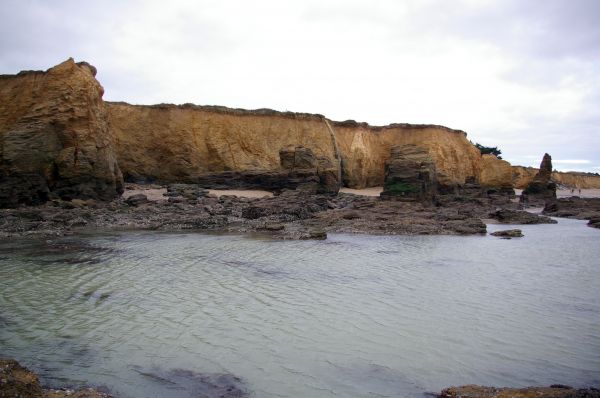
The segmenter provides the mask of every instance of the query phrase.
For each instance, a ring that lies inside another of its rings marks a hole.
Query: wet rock
[[[427,150],[413,145],[404,145],[391,148],[390,158],[385,167],[385,176],[384,189],[380,196],[383,199],[392,199],[406,201],[432,202],[436,195],[436,171],[434,162]]]
[[[572,218],[576,219],[589,220],[588,225],[592,227],[598,228],[598,221],[600,218],[600,198],[589,198],[571,197],[569,198],[562,198],[547,203],[543,210],[543,214],[551,216],[560,217]]]
[[[556,385],[548,387],[505,388],[500,388],[471,385],[446,388],[438,395],[438,398],[600,398],[600,390],[594,388],[584,389],[574,389],[568,386]]]
[[[498,231],[491,233],[492,236],[495,236],[507,239],[510,239],[516,237],[523,237],[522,231],[519,229],[512,229],[508,230],[504,230]]]
[[[0,359],[0,397],[5,398],[61,398],[65,397],[78,398],[111,398],[111,396],[92,389],[82,389],[77,391],[64,389],[60,390],[49,389],[45,390],[40,386],[39,380],[37,375],[26,368],[21,366],[18,362],[12,359]]]
[[[552,180],[552,167],[551,156],[546,153],[543,158],[538,172],[530,183],[524,189],[521,196],[521,202],[527,203],[552,200],[556,200],[556,185]]]
[[[21,366],[18,362],[12,359],[0,359],[0,397],[20,397],[27,398],[42,397],[43,393],[37,376],[26,368]]]
[[[495,219],[501,223],[508,224],[554,224],[558,222],[548,217],[534,214],[524,211],[504,209],[499,209],[489,214],[489,218]]]
[[[136,194],[129,197],[124,201],[131,206],[139,206],[150,202],[147,197],[146,195],[139,193],[141,194]]]
[[[183,369],[174,369],[167,371],[157,368],[147,369],[141,368],[137,368],[138,373],[144,376],[150,381],[160,386],[169,390],[186,391],[190,396],[202,398],[243,398],[251,396],[244,381],[240,378],[230,374],[218,373],[201,373]]]
[[[597,216],[590,219],[587,225],[594,228],[600,228],[600,216]]]

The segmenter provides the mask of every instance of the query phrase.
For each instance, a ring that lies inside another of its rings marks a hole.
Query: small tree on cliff
[[[482,155],[485,154],[490,154],[495,155],[498,159],[502,159],[501,155],[502,151],[497,148],[499,147],[487,147],[477,143],[474,143],[475,147],[479,149]]]

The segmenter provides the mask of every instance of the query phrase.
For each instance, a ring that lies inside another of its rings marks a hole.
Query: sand
[[[340,189],[340,192],[353,194],[365,196],[379,196],[382,191],[383,191],[383,187],[373,187],[362,189],[353,189],[344,187]]]
[[[125,199],[136,194],[145,194],[150,201],[165,201],[169,198],[163,195],[167,193],[167,189],[156,186],[128,185],[122,196]],[[219,197],[226,195],[234,195],[240,197],[255,198],[270,197],[274,196],[272,192],[261,190],[209,190],[209,193],[213,194]]]
[[[127,198],[133,195],[141,193],[147,196],[150,201],[162,201],[168,198],[163,195],[167,192],[166,188],[162,188],[158,186],[128,185],[126,190],[123,194],[123,198]],[[272,197],[274,193],[263,190],[209,190],[210,193],[220,197],[226,195],[234,195],[240,197],[255,198]],[[570,189],[561,189],[557,191],[557,197],[562,198],[574,196],[578,196],[586,198],[593,198],[600,197],[600,189],[581,189],[581,195],[577,189],[573,194]],[[373,187],[362,189],[353,189],[343,187],[340,192],[366,196],[379,196],[384,187]],[[522,190],[516,189],[515,191],[517,195],[521,194]]]

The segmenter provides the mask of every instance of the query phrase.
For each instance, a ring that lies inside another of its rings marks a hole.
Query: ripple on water
[[[456,384],[519,385],[562,383],[580,385],[600,384],[600,279],[594,259],[599,257],[598,232],[578,223],[561,222],[556,226],[523,226],[525,239],[504,241],[489,237],[407,237],[334,235],[325,241],[271,241],[219,235],[135,233],[60,239],[49,242],[13,241],[0,243],[0,351],[41,372],[42,378],[50,383],[107,385],[124,397],[185,396],[202,390],[201,384],[221,386],[240,381],[241,389],[262,397],[309,396],[313,397],[416,396]]]

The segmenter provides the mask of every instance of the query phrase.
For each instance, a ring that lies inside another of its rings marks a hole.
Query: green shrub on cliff
[[[482,155],[486,154],[490,154],[495,155],[498,159],[502,159],[501,155],[502,151],[497,148],[499,147],[487,147],[477,143],[472,144],[478,149],[479,149]]]

